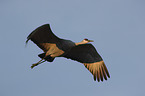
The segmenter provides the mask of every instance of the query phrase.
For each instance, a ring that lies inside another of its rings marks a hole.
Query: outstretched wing
[[[107,80],[107,76],[110,77],[109,73],[105,65],[103,60],[96,50],[92,44],[81,44],[83,45],[79,45],[72,48],[64,57],[83,63],[88,70],[93,74],[94,78],[95,82],[96,81],[96,77],[99,82],[100,80],[103,81],[103,77],[106,81]]]
[[[101,80],[102,82],[104,78],[106,81],[108,76],[110,79],[110,76],[106,66],[104,63],[103,59],[102,61],[97,62],[93,63],[84,63],[84,66],[93,74],[95,82],[97,78],[98,82]]]
[[[30,34],[27,38],[26,44],[29,40],[31,40],[39,47],[45,52],[50,48],[51,45],[52,47],[52,44],[57,42],[61,39],[59,38],[52,32],[49,24],[44,24],[46,25],[43,25],[39,27],[36,29],[31,33]]]

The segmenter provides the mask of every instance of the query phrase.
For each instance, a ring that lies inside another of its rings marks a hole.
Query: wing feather
[[[108,76],[110,79],[110,76],[108,70],[105,68],[103,67],[106,67],[104,63],[104,61],[99,61],[101,62],[89,63],[84,63],[85,67],[91,72],[94,77],[95,82],[97,78],[98,82],[101,80],[102,82],[104,78],[106,81]]]
[[[52,44],[57,42],[61,39],[59,38],[52,32],[49,24],[44,24],[46,25],[43,25],[37,28],[31,33],[30,34],[27,38],[26,44],[29,40],[31,40],[39,47],[45,52],[52,46]]]
[[[103,75],[105,80],[107,80],[106,73],[104,67],[102,67],[102,69]]]
[[[103,77],[104,77],[102,72],[102,68],[100,66],[99,68],[101,81],[103,81]]]
[[[79,45],[72,48],[62,57],[65,57],[69,59],[70,59],[83,63],[92,63],[102,61],[102,58],[101,57],[96,50],[92,44],[81,44],[83,45]]]
[[[110,79],[110,76],[106,66],[105,65],[103,60],[92,44],[81,44],[83,45],[79,45],[74,47],[68,51],[68,52],[64,57],[83,63],[86,68],[91,72],[94,77],[95,82],[97,78],[98,82],[101,80],[102,82],[104,78],[106,81],[108,76]]]

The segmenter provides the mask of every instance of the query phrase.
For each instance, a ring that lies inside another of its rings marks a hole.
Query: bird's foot
[[[32,64],[31,69],[32,69],[39,64],[36,63],[34,64]]]
[[[34,64],[32,64],[31,69],[32,69],[36,66],[46,61],[47,60],[41,61],[43,60],[43,59],[38,62]]]

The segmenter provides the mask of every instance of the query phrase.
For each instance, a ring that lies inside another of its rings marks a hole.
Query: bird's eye
[[[84,40],[88,41],[88,39],[86,37]]]

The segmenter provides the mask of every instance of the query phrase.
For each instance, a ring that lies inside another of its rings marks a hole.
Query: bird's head
[[[86,37],[82,42],[86,43],[93,42],[95,41],[92,40],[88,40]]]

